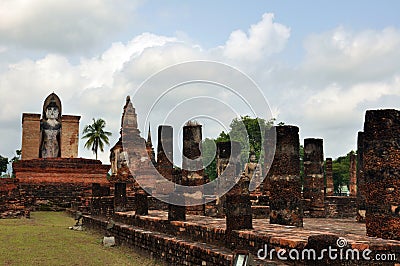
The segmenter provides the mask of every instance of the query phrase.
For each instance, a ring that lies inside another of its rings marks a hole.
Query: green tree
[[[84,147],[88,149],[91,149],[95,155],[97,160],[98,150],[99,148],[102,153],[104,150],[104,144],[110,145],[109,143],[109,139],[108,137],[112,135],[112,133],[104,130],[106,123],[103,119],[100,118],[96,120],[97,119],[93,118],[93,123],[90,125],[86,125],[83,130],[83,134],[82,139],[87,139],[86,143],[85,143]]]
[[[242,147],[241,160],[242,164],[246,163],[248,159],[248,152],[253,151],[256,155],[257,160],[261,160],[264,158],[260,158],[263,143],[262,142],[265,129],[272,127],[274,125],[275,119],[272,119],[267,122],[265,119],[259,118],[252,118],[248,115],[233,119],[230,125],[231,129],[227,135],[224,131],[221,133],[217,140],[222,139],[226,139],[228,135],[228,140],[236,141],[240,143]]]
[[[230,131],[227,133],[222,131],[216,139],[207,139],[202,142],[203,158],[206,158],[205,163],[210,161],[209,157],[214,158],[212,162],[205,167],[205,171],[211,180],[217,177],[216,168],[215,149],[216,143],[233,140],[240,143],[242,147],[241,158],[241,163],[243,164],[247,162],[249,156],[248,151],[254,151],[258,160],[262,159],[260,157],[262,146],[262,140],[265,129],[272,127],[276,119],[272,119],[266,123],[265,119],[257,118],[252,118],[248,116],[242,116],[239,118],[234,118],[230,125]]]
[[[4,157],[0,155],[0,176],[3,172],[4,174],[7,170],[7,167],[9,162],[7,157]]]
[[[205,173],[211,181],[215,179],[217,177],[216,164],[216,142],[214,139],[206,138],[206,139],[202,141],[202,151],[203,163],[205,167]]]
[[[334,189],[336,193],[342,193],[342,186],[344,185],[348,186],[349,185],[350,177],[350,170],[349,172],[350,164],[350,155],[355,152],[354,151],[350,151],[347,155],[338,157],[337,159],[333,160],[332,165],[333,179],[334,185]]]
[[[21,159],[22,151],[20,150],[16,150],[16,155],[8,162],[13,163],[19,161]]]
[[[304,183],[304,146],[302,145],[301,144],[299,149],[300,163],[300,175],[301,183],[304,184],[303,181]]]
[[[11,158],[9,162],[11,165],[11,167],[13,163],[18,161],[21,160],[22,151],[20,150],[16,150],[16,154],[12,159]],[[12,172],[12,177],[15,177],[15,173],[13,169]]]

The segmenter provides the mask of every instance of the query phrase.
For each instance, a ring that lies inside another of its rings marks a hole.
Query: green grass
[[[68,227],[74,225],[75,221],[64,213],[52,212],[35,212],[31,214],[31,219],[0,219],[0,265],[139,265],[143,266],[150,265],[158,265],[152,260],[135,253],[130,249],[123,247],[116,247],[106,248],[102,246],[101,241],[103,236],[94,232],[88,231],[77,231],[69,230]]]

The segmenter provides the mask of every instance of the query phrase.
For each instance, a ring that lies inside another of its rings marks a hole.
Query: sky
[[[145,138],[150,121],[154,141],[159,123],[171,122],[179,139],[184,119],[196,117],[203,123],[203,137],[216,137],[221,130],[226,130],[234,116],[247,113],[227,90],[212,84],[188,84],[176,88],[173,93],[161,98],[163,82],[158,83],[159,88],[148,86],[148,81],[172,66],[193,60],[210,61],[241,73],[256,85],[268,104],[253,102],[251,107],[265,108],[276,121],[299,126],[301,139],[312,137],[324,139],[324,156],[336,158],[356,149],[356,133],[363,129],[365,111],[369,109],[399,109],[400,91],[400,20],[398,13],[400,3],[396,1],[244,1],[112,0],[40,0],[36,1],[18,0],[0,0],[0,155],[11,158],[21,146],[22,130],[21,125],[22,113],[40,113],[46,96],[54,92],[61,98],[63,114],[81,115],[80,131],[95,118],[103,118],[107,124],[106,130],[112,131],[111,146],[115,144],[119,136],[122,109],[127,95],[131,95],[138,115],[139,128]],[[213,69],[199,65],[189,78],[204,77]],[[188,78],[179,67],[172,67],[171,79]],[[92,152],[84,148],[82,139],[79,146],[79,157],[94,158]],[[249,87],[240,96],[256,98],[259,92]],[[238,80],[224,76],[219,81],[230,83],[234,90]],[[105,164],[109,162],[109,146],[99,157]],[[214,78],[223,72],[214,73]],[[154,111],[149,116],[148,108]]]

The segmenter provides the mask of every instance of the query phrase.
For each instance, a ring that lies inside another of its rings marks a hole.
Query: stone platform
[[[39,159],[23,160],[13,163],[13,169],[17,178],[21,184],[28,183],[64,183],[87,184],[97,183],[104,184],[109,184],[108,180],[106,179],[107,173],[110,169],[110,165],[104,165],[98,160],[79,158],[41,158]]]
[[[249,250],[256,258],[258,250],[268,246],[268,250],[295,249],[299,251],[306,249],[314,248],[318,251],[329,246],[337,248],[337,239],[342,236],[348,244],[343,248],[357,249],[361,252],[367,249],[373,251],[368,255],[372,258],[378,254],[394,254],[398,260],[385,264],[381,262],[360,260],[342,261],[281,261],[277,259],[275,251],[274,263],[294,265],[393,265],[400,262],[400,241],[388,240],[372,237],[367,237],[364,224],[356,223],[354,219],[327,219],[305,218],[303,228],[270,224],[268,219],[253,219],[253,230],[234,230],[229,236],[225,234],[225,219],[213,218],[204,216],[188,215],[186,221],[175,221],[171,222],[167,220],[168,212],[160,211],[149,211],[149,215],[143,216],[136,216],[134,212],[125,212],[115,213],[114,219],[118,225],[110,232],[115,235],[120,243],[130,246],[150,251],[154,257],[171,262],[176,258],[174,250],[170,255],[171,247],[179,242],[182,246],[179,250],[191,258],[193,257],[192,262],[183,260],[186,265],[228,265],[234,250]],[[92,228],[104,230],[107,224],[104,218],[85,216],[84,225]],[[265,262],[258,261],[259,265],[275,265],[271,261]],[[212,257],[215,255],[214,261],[207,259],[207,255]],[[187,247],[182,243],[188,242]],[[192,254],[191,249],[197,250]],[[203,249],[197,246],[204,245]],[[157,237],[151,236],[157,233]]]
[[[107,173],[110,169],[110,165],[104,165],[98,160],[79,158],[38,158],[40,159],[23,160],[13,163],[13,167],[18,185],[20,196],[32,210],[57,210],[71,207],[73,202],[80,202],[80,200],[90,196],[93,182],[104,186],[111,185],[107,179]]]

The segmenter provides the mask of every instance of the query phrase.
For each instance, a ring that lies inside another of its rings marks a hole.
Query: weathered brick
[[[304,198],[307,203],[309,213],[305,212],[305,215],[308,215],[312,217],[319,218],[325,217],[324,192],[324,185],[323,166],[324,162],[323,151],[323,140],[321,139],[308,138],[304,140],[304,185],[303,194]]]
[[[267,176],[270,187],[270,223],[274,224],[291,225],[299,227],[303,227],[303,211],[301,190],[300,169],[300,162],[299,149],[300,145],[299,140],[298,127],[294,126],[276,126],[266,132],[266,139],[276,134],[276,148],[273,162]],[[268,149],[264,152],[268,153]]]
[[[400,111],[387,109],[388,110],[369,110],[366,112],[364,125],[363,162],[363,173],[365,178],[366,208],[366,221],[367,235],[384,238],[400,240]]]

